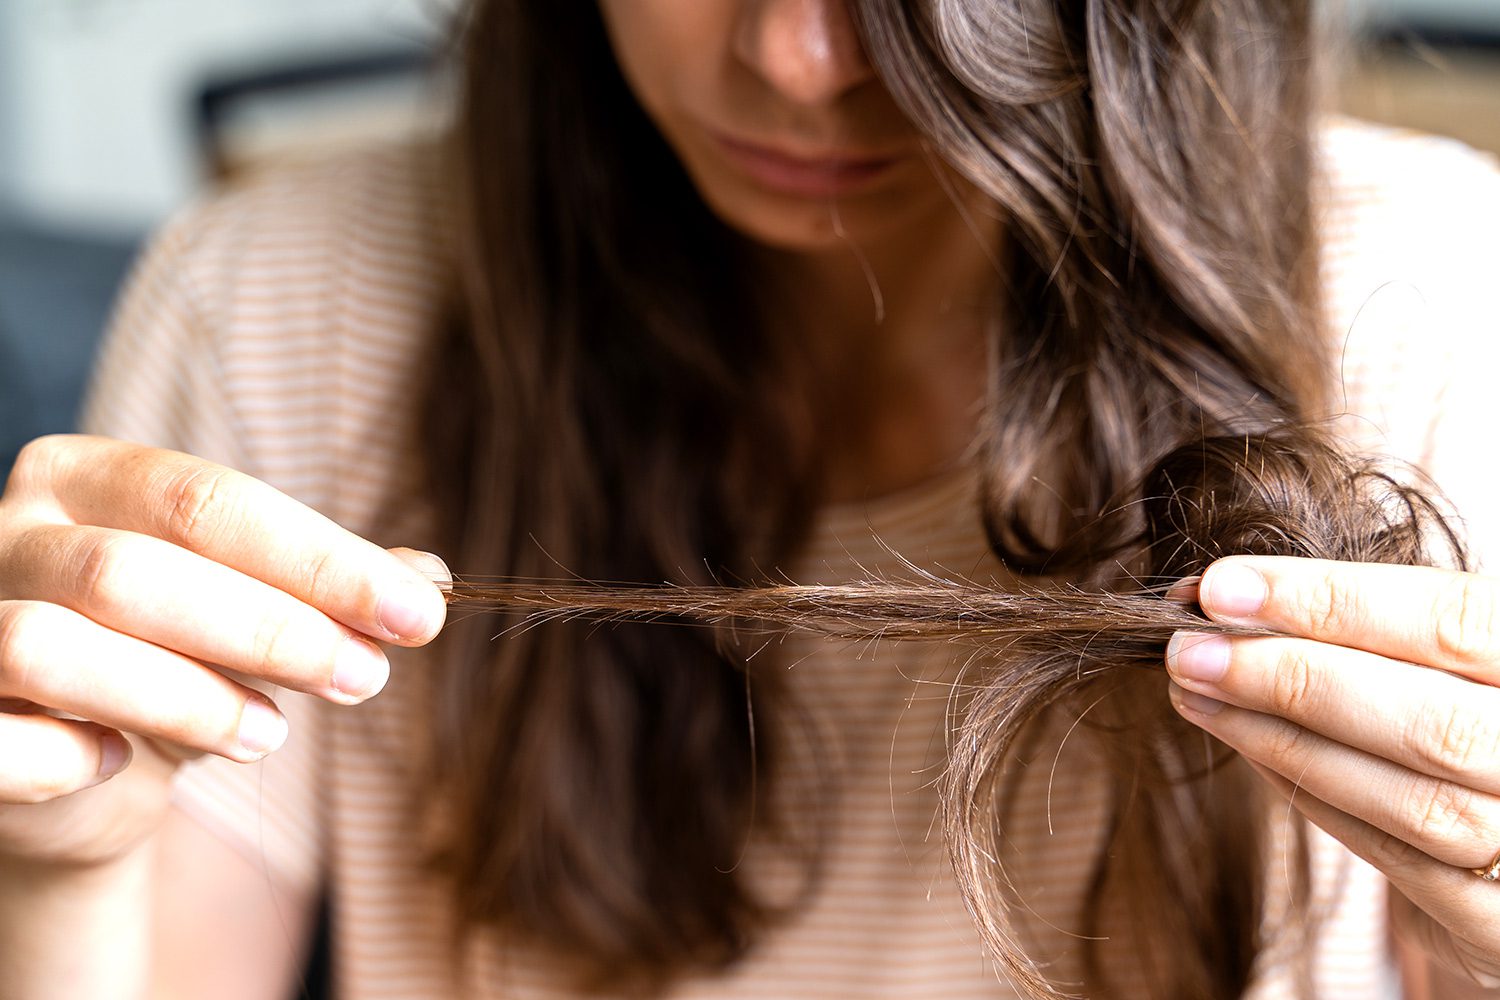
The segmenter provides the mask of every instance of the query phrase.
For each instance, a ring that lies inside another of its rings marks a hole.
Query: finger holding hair
[[[1285,557],[1233,557],[1217,561],[1204,572],[1198,591],[1200,607],[1214,620],[1231,624],[1256,626],[1448,671],[1488,684],[1500,684],[1500,578],[1427,566],[1343,562]]]
[[[231,568],[154,537],[116,529],[41,523],[24,528],[0,552],[0,600],[22,598],[68,608],[103,626],[186,656],[343,704],[359,703],[379,691],[390,674],[385,653],[367,637],[281,590]]]
[[[228,468],[185,455],[101,438],[65,436],[32,441],[18,459],[12,485],[20,500],[52,512],[59,521],[139,533],[164,540],[279,589],[362,634],[401,645],[420,645],[432,639],[442,627],[446,606],[434,581],[401,559],[265,483]]]
[[[1408,930],[1455,972],[1483,986],[1500,986],[1500,887],[1488,880],[1500,846],[1500,626],[1500,580],[1433,567],[1349,563],[1281,557],[1232,557],[1208,566],[1197,590],[1200,607],[1217,622],[1275,630],[1281,636],[1251,637],[1178,633],[1168,645],[1169,693],[1180,714],[1240,753],[1301,812],[1379,869],[1410,904]]]
[[[288,733],[287,721],[266,697],[199,662],[107,628],[65,608],[40,602],[0,601],[0,698],[21,699],[176,746],[213,753],[242,762],[257,760],[283,745]]]

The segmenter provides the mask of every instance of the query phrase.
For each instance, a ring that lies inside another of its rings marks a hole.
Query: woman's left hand
[[[1394,908],[1398,934],[1456,972],[1484,986],[1500,986],[1500,882],[1485,881],[1473,869],[1489,869],[1500,850],[1500,579],[1430,568],[1269,557],[1232,557],[1211,565],[1199,585],[1199,604],[1216,621],[1266,627],[1284,635],[1229,638],[1179,632],[1167,652],[1172,701],[1182,715],[1243,755],[1306,816],[1384,873],[1400,896]]]

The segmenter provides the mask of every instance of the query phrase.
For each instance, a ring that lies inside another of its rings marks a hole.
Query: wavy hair
[[[1186,442],[1303,423],[1322,416],[1331,376],[1318,299],[1317,250],[1310,203],[1311,13],[1301,0],[852,0],[869,60],[934,153],[1004,207],[1009,245],[983,434],[986,524],[994,552],[1011,567],[1097,590],[1115,585],[1114,557],[1147,527],[1137,499],[1153,462]],[[818,445],[807,418],[808,374],[768,333],[753,253],[709,211],[621,78],[596,7],[589,1],[475,0],[461,30],[461,108],[450,153],[457,268],[454,323],[434,375],[425,430],[429,491],[466,569],[520,579],[554,576],[558,565],[589,579],[687,586],[756,578],[794,554],[816,500]],[[729,965],[787,910],[759,896],[734,864],[747,828],[793,855],[815,887],[825,821],[812,788],[786,806],[776,763],[788,753],[816,754],[816,739],[774,671],[756,671],[753,730],[745,653],[711,630],[559,620],[491,642],[473,628],[442,647],[430,760],[421,790],[446,818],[432,862],[451,882],[460,927],[500,927],[568,959],[583,986],[655,992],[686,971]],[[1087,918],[1118,896],[1158,920],[1140,943],[1163,997],[1234,996],[1244,989],[1260,946],[1258,804],[1243,773],[1194,792],[1197,810],[1170,811],[1189,751],[1157,684],[1112,696],[1122,752],[1109,851],[1133,864],[1094,869]],[[1162,829],[1190,814],[1206,825],[1213,861],[1174,854]],[[1107,962],[1089,945],[1091,989],[1108,989]],[[1151,731],[1149,752],[1129,741]]]

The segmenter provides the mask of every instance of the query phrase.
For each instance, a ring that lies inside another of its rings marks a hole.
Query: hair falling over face
[[[1103,519],[1129,521],[1128,540],[1100,560],[1113,568],[1088,589],[1069,582],[1003,592],[914,570],[911,579],[871,579],[843,585],[643,586],[571,580],[491,581],[456,579],[447,597],[454,610],[519,614],[518,628],[560,620],[603,622],[650,621],[680,627],[697,624],[727,631],[731,644],[768,631],[800,630],[840,640],[945,642],[962,645],[973,651],[952,715],[946,764],[939,786],[945,843],[964,899],[987,944],[1015,983],[1037,998],[1060,994],[1026,955],[1011,917],[1019,901],[1007,898],[1008,879],[1000,861],[1005,819],[1004,766],[1021,735],[1045,708],[1118,685],[1121,676],[1160,673],[1166,640],[1178,629],[1234,635],[1271,635],[1264,630],[1214,623],[1176,593],[1177,586],[1223,555],[1246,554],[1457,567],[1465,564],[1464,548],[1430,498],[1370,461],[1356,460],[1313,431],[1287,429],[1266,435],[1213,437],[1178,449],[1159,462],[1140,486],[1141,506],[1112,508]],[[1205,758],[1197,730],[1171,724],[1162,683],[1152,687],[1156,711],[1134,717],[1115,711],[1116,722],[1142,735],[1136,779],[1176,788],[1180,794],[1156,796],[1140,815],[1115,820],[1148,824],[1165,854],[1184,843],[1211,858],[1251,859],[1262,855],[1264,830],[1251,808],[1222,824],[1222,769],[1245,773],[1222,746]],[[1264,871],[1252,864],[1225,871],[1185,856],[1133,858],[1124,867],[1160,880],[1178,876],[1180,915],[1222,931],[1223,904],[1234,897],[1255,898]],[[1272,942],[1225,940],[1221,982],[1178,983],[1171,996],[1230,997],[1251,958]],[[1280,934],[1307,931],[1317,915],[1295,912]],[[1114,874],[1100,857],[1091,876],[1098,881]],[[1298,898],[1307,907],[1306,858]]]

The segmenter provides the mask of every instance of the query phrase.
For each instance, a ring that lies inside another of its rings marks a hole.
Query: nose
[[[791,102],[808,105],[826,105],[873,77],[873,71],[862,48],[845,0],[744,0],[735,28],[733,44],[736,56]]]

